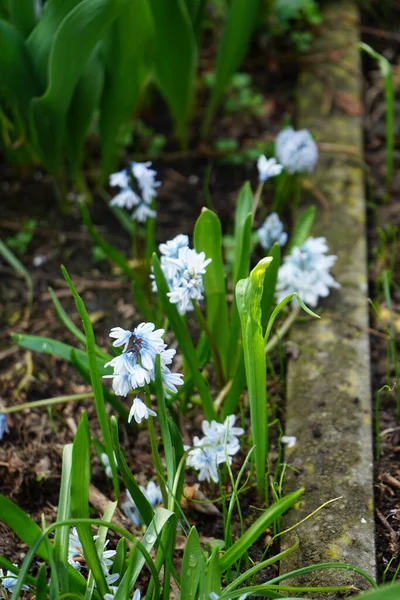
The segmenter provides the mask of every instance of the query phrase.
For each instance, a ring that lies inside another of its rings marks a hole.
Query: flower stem
[[[258,185],[257,189],[254,195],[252,211],[252,221],[254,221],[255,216],[259,203],[264,185],[264,181],[260,181]]]
[[[22,411],[26,409],[30,409],[44,406],[48,406],[74,401],[85,400],[83,399],[93,398],[94,396],[93,392],[87,392],[89,393],[76,394],[44,399],[36,401],[30,402],[25,403],[0,410],[1,414],[7,414]]]
[[[198,303],[196,300],[192,300],[192,302],[197,320],[199,324],[204,331],[210,344],[211,349],[214,359],[218,382],[221,387],[223,387],[225,383],[225,379],[223,367],[221,358],[215,339],[209,327],[207,322],[202,313]]]
[[[265,352],[267,353],[271,352],[282,339],[288,331],[296,319],[299,313],[300,309],[300,305],[297,303],[295,307],[294,307],[289,315],[278,330],[276,334],[269,340],[265,347]]]

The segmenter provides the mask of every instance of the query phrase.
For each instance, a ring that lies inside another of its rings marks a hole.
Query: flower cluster
[[[268,251],[276,241],[281,247],[285,244],[288,238],[287,233],[283,231],[283,225],[278,216],[277,213],[273,213],[268,216],[263,224],[257,231],[257,235],[260,243],[263,248]]]
[[[176,352],[174,349],[168,349],[162,338],[165,330],[161,329],[155,330],[154,323],[142,323],[131,331],[118,327],[111,328],[110,337],[115,339],[112,346],[119,347],[123,346],[123,352],[108,362],[105,366],[111,366],[114,370],[114,374],[103,376],[113,380],[112,385],[116,395],[125,396],[132,390],[141,388],[155,380],[155,356],[160,355],[162,381],[166,393],[177,392],[177,386],[182,385],[182,374],[172,373],[168,367],[171,363]],[[155,416],[156,413],[147,407],[140,398],[135,398],[129,416],[129,421],[134,417],[137,423],[151,415]]]
[[[204,251],[199,253],[189,247],[189,241],[188,236],[181,234],[173,239],[159,246],[161,257],[160,264],[168,284],[170,291],[168,294],[171,303],[176,304],[180,314],[185,314],[193,309],[192,301],[198,301],[202,300],[204,291],[203,278],[206,268],[212,259],[206,259]],[[155,281],[152,288],[156,291]],[[154,275],[152,277],[154,281]]]
[[[147,499],[154,510],[162,504],[163,500],[160,487],[151,480],[146,486],[148,487],[140,486],[141,491]],[[137,526],[141,526],[141,519],[139,511],[136,504],[128,490],[126,492],[126,499],[121,504],[121,508],[127,518],[128,518]]]
[[[7,590],[13,591],[13,589],[16,585],[18,578],[19,577],[10,570],[4,571],[0,568],[0,588]],[[30,588],[24,584],[22,587],[23,590],[27,590]],[[15,563],[13,563],[15,567],[19,566]]]
[[[142,223],[148,219],[156,217],[156,212],[151,207],[153,201],[157,193],[157,188],[161,185],[156,180],[157,172],[150,168],[151,162],[142,163],[132,162],[129,169],[124,169],[111,175],[109,181],[111,187],[120,187],[120,192],[113,198],[110,204],[121,208],[125,208],[129,210],[134,209],[131,216],[135,220]],[[137,187],[138,193],[132,188]]]
[[[207,480],[209,483],[212,479],[216,484],[219,480],[218,465],[228,462],[231,464],[232,458],[240,449],[240,442],[238,437],[244,433],[243,429],[239,427],[233,427],[237,418],[233,415],[228,415],[223,423],[219,423],[214,420],[210,422],[204,420],[201,427],[204,434],[202,438],[195,436],[193,439],[193,448],[185,446],[185,450],[189,450],[186,462],[187,466],[191,466],[199,472],[198,477],[199,481]]]
[[[264,182],[273,177],[279,175],[282,171],[284,167],[278,163],[275,158],[267,159],[264,155],[260,155],[257,162],[257,166],[259,175],[259,181]]]
[[[279,161],[287,170],[291,174],[295,173],[312,172],[314,169],[318,159],[318,149],[314,140],[308,130],[304,129],[296,131],[293,128],[289,127],[282,130],[277,136],[275,142],[275,153]]]
[[[340,288],[340,285],[328,271],[335,264],[337,257],[334,255],[325,255],[329,250],[324,237],[314,238],[310,236],[302,246],[293,248],[291,254],[285,257],[283,265],[279,268],[277,285],[276,290],[276,299],[279,304],[287,295],[297,292],[304,302],[313,308],[317,305],[319,297],[327,297],[330,292],[330,288]]]

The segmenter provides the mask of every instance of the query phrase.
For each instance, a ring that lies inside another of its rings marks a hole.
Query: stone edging
[[[375,557],[373,491],[373,454],[371,420],[370,355],[368,334],[367,255],[365,228],[364,176],[362,168],[362,140],[361,103],[362,79],[359,49],[359,16],[355,1],[340,0],[325,8],[321,32],[312,49],[313,58],[301,74],[298,89],[298,127],[311,129],[322,148],[318,167],[312,178],[314,185],[329,200],[330,210],[329,216],[319,207],[314,235],[326,236],[330,250],[338,259],[333,271],[342,288],[333,291],[327,300],[323,300],[318,311],[323,318],[300,323],[293,328],[291,340],[298,350],[298,359],[288,362],[286,434],[297,438],[296,446],[286,450],[286,462],[298,471],[286,470],[286,480],[288,489],[307,488],[302,501],[284,520],[283,529],[288,528],[332,498],[342,497],[283,538],[283,547],[289,546],[297,536],[300,540],[300,548],[280,565],[283,572],[315,563],[336,561],[352,563],[362,568],[375,578]],[[352,572],[325,570],[294,580],[295,585],[310,584],[319,586],[353,584],[362,589],[366,587],[361,578]],[[329,144],[351,147],[349,151],[329,151]],[[343,596],[334,593],[323,595],[324,599],[333,600]]]

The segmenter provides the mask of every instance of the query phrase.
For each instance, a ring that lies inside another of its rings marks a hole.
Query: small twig
[[[398,489],[400,489],[400,481],[394,477],[387,473],[384,473],[382,476],[382,480],[389,485]]]

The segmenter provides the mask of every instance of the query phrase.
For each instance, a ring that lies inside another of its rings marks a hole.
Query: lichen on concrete
[[[298,126],[310,129],[321,143],[350,147],[352,151],[321,152],[318,167],[312,179],[315,186],[329,200],[330,210],[328,223],[321,207],[313,234],[326,236],[332,254],[339,256],[333,271],[342,288],[333,291],[328,299],[322,301],[319,312],[323,318],[296,324],[291,335],[291,341],[299,349],[299,357],[288,364],[286,434],[297,438],[296,446],[286,452],[286,462],[296,470],[287,469],[287,489],[307,488],[303,500],[284,520],[283,528],[290,527],[331,499],[341,497],[283,538],[283,547],[291,545],[294,537],[300,538],[300,549],[281,564],[282,572],[321,562],[347,562],[362,568],[374,577],[375,565],[370,377],[370,359],[368,334],[367,261],[365,230],[364,176],[362,168],[362,131],[361,116],[354,116],[354,107],[360,103],[362,82],[360,69],[358,15],[355,2],[337,1],[324,9],[324,22],[311,54],[322,59],[308,61],[308,66],[301,75],[298,90]],[[295,585],[336,585],[353,584],[362,590],[367,586],[361,577],[351,572],[335,570],[317,571],[290,582]],[[329,600],[341,597],[338,593],[322,595]],[[340,97],[350,103],[352,110],[336,100]]]

